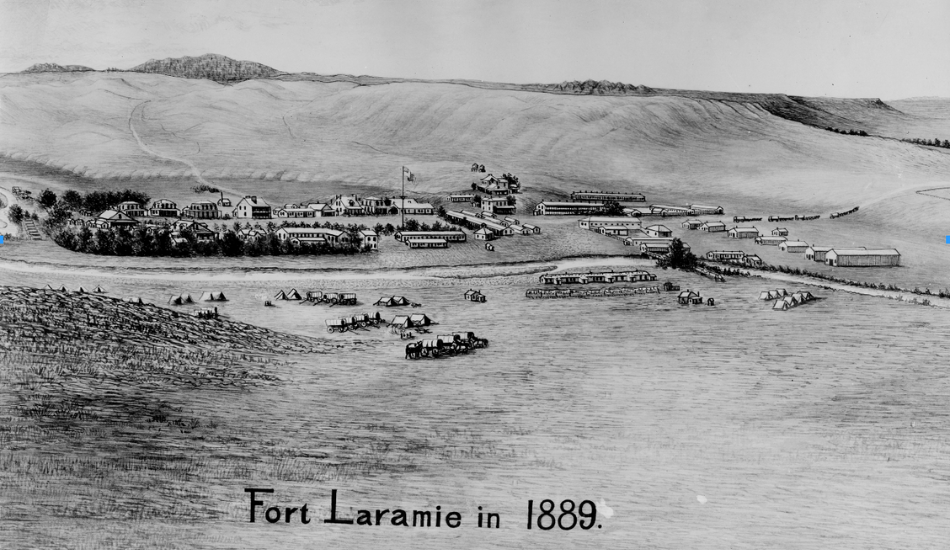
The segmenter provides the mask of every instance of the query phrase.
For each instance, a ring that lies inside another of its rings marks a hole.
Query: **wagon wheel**
[[[438,358],[440,354],[440,351],[437,349],[433,349],[432,353],[432,357],[434,358]]]
[[[331,300],[331,305],[336,305],[338,303],[338,299],[334,298],[332,299]]]
[[[327,327],[329,328],[327,329],[329,333],[334,333],[334,329],[331,325],[331,327]]]

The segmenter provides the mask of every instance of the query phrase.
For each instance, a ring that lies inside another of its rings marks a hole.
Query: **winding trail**
[[[134,106],[129,112],[128,123],[129,128],[140,149],[144,152],[152,156],[166,160],[183,164],[189,167],[196,180],[200,183],[226,191],[241,197],[242,193],[233,189],[223,187],[217,184],[213,184],[205,179],[196,165],[189,160],[170,156],[156,151],[147,145],[138,134],[134,127],[133,120],[137,111],[152,100],[147,100]]]

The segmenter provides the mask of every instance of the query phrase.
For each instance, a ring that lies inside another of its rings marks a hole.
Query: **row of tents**
[[[303,298],[299,292],[294,288],[287,292],[280,290],[275,296],[275,300],[303,300]]]
[[[782,298],[775,301],[772,308],[774,310],[787,310],[812,301],[816,299],[810,292],[806,291],[804,292],[798,292],[785,296]]]
[[[389,324],[390,327],[402,329],[422,327],[426,327],[434,324],[431,318],[424,314],[416,314],[412,315],[396,315]]]
[[[382,297],[372,305],[378,306],[393,307],[407,306],[418,307],[422,304],[412,302],[403,296],[390,296],[388,297]]]
[[[190,294],[186,293],[170,296],[167,303],[170,305],[182,305],[195,303],[197,301],[202,302],[214,302],[227,301],[227,299],[223,292],[213,291],[207,291],[202,293],[198,299],[196,300]]]
[[[49,284],[45,285],[44,290],[50,290],[62,292],[70,292],[65,285],[60,286],[58,289],[54,288]],[[90,292],[82,286],[80,286],[73,292],[80,293],[90,293]],[[101,287],[97,286],[91,293],[104,293],[105,292]]]
[[[780,299],[790,294],[784,289],[777,289],[775,290],[769,290],[760,292],[759,297],[760,300],[773,300]]]

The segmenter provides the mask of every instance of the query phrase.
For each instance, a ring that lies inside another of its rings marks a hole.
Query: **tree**
[[[39,198],[39,202],[43,207],[48,209],[55,205],[57,201],[57,196],[54,192],[47,188],[43,190],[40,194]]]
[[[61,200],[65,207],[77,211],[82,209],[83,203],[83,198],[81,194],[74,190],[70,189],[65,192],[61,198]]]
[[[444,206],[440,205],[437,211],[437,213],[438,217],[445,218],[447,214],[446,210],[445,210]]]
[[[17,204],[9,205],[8,212],[8,216],[12,223],[16,224],[20,224],[24,218],[24,212],[22,208]]]
[[[604,212],[605,216],[624,216],[623,206],[618,202],[614,201],[609,202],[605,203]]]
[[[670,246],[670,252],[660,260],[658,262],[658,266],[663,267],[670,267],[676,269],[690,270],[695,268],[697,264],[697,260],[696,256],[687,250],[684,246],[682,241],[678,238],[674,238]]]

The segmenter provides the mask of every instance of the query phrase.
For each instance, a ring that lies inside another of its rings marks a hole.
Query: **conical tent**
[[[77,293],[81,293],[82,294],[87,293],[86,289],[83,288],[85,287],[79,286],[76,291]]]
[[[94,292],[99,293],[104,293],[105,291],[99,286],[97,286],[94,290]]]
[[[199,301],[205,302],[208,301],[214,301],[214,298],[212,292],[210,292],[206,291],[201,294]]]
[[[180,296],[182,304],[189,304],[194,303],[194,299],[192,297],[189,293],[184,293]]]
[[[784,300],[776,300],[774,304],[772,309],[775,310],[787,310],[789,306],[788,307],[788,303]]]
[[[296,289],[292,289],[289,293],[288,292],[285,299],[294,300],[301,300],[302,298],[298,291]]]
[[[46,284],[44,288],[44,290],[55,290],[50,284]]]
[[[287,296],[283,290],[281,290],[275,295],[275,299],[280,300],[287,300]]]
[[[213,297],[215,301],[227,301],[227,299],[223,293],[223,292],[218,291],[216,292],[212,292],[212,297]]]
[[[182,305],[182,300],[181,296],[173,295],[168,300],[168,304],[171,305]]]
[[[64,284],[58,290],[61,292],[66,292],[68,291]]]
[[[761,293],[760,291],[759,299],[762,300],[766,300],[771,298],[771,291],[762,291]]]
[[[779,289],[778,292],[783,296],[788,296],[788,292],[784,289]]]

